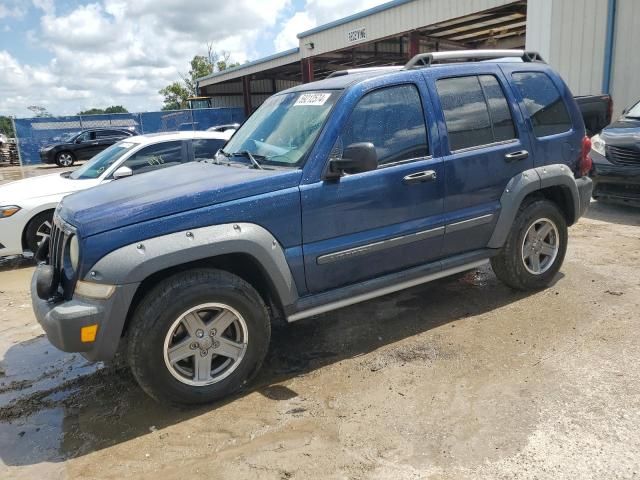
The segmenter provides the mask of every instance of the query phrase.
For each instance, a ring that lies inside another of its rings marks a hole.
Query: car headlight
[[[0,218],[5,218],[10,217],[16,213],[20,210],[21,210],[21,207],[14,205],[10,205],[8,206],[1,206],[0,209]]]
[[[69,260],[72,268],[74,272],[77,271],[79,260],[79,243],[77,235],[73,235],[70,240],[69,247]]]
[[[604,139],[598,134],[594,135],[591,139],[592,145],[592,150],[593,150],[603,156],[606,156],[606,150],[605,152],[606,143]]]

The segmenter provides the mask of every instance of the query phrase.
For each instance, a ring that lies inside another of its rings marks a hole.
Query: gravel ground
[[[194,410],[172,410],[157,405],[140,391],[126,370],[89,364],[80,356],[59,352],[48,344],[31,311],[27,286],[34,267],[26,260],[14,259],[0,263],[0,478],[23,479],[130,478],[181,479],[190,473],[209,478],[308,479],[312,478],[423,479],[591,479],[640,478],[640,260],[640,210],[593,203],[586,217],[570,230],[570,245],[564,266],[552,288],[533,294],[516,293],[499,283],[488,267],[299,322],[275,333],[266,366],[251,389],[225,402]]]

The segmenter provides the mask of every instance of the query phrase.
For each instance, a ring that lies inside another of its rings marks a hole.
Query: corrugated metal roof
[[[396,7],[403,4],[408,3],[415,0],[393,0],[388,2],[357,13],[328,23],[311,29],[298,34],[296,37],[300,39],[313,34],[330,29],[337,26],[356,20],[372,15],[376,13]]]

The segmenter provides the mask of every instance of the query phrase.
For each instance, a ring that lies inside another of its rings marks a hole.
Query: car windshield
[[[71,174],[69,178],[76,179],[96,179],[127,152],[137,145],[136,143],[122,141],[113,145],[99,153],[89,161],[73,172]]]
[[[217,161],[222,161],[226,158],[251,163],[248,154],[254,157],[260,164],[287,167],[295,167],[300,166],[320,131],[328,114],[339,95],[339,91],[317,91],[313,92],[299,92],[275,95],[266,100],[235,134],[216,158]]]
[[[634,105],[634,106],[630,108],[626,114],[627,117],[640,118],[640,102],[639,102]]]
[[[79,135],[82,132],[74,131],[76,132],[65,133],[59,136],[60,137],[56,137],[52,140],[57,140],[63,142],[68,142],[72,141],[75,137]]]

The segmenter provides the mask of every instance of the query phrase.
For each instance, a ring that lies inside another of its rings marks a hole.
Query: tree
[[[100,114],[123,113],[129,113],[127,109],[119,104],[115,106],[110,106],[105,109],[97,108],[93,108],[79,112],[77,115],[93,115]]]
[[[35,117],[39,118],[44,117],[51,117],[52,115],[48,112],[46,108],[38,105],[32,105],[27,107],[27,109],[33,112]]]
[[[215,50],[213,44],[209,43],[207,46],[207,55],[195,55],[190,63],[190,69],[187,74],[179,73],[181,80],[174,82],[159,91],[160,94],[164,96],[164,104],[161,110],[167,110],[178,109],[187,107],[187,98],[198,95],[197,84],[197,79],[211,74],[217,71],[222,71],[240,64],[230,61],[230,52],[222,51],[219,53]]]
[[[16,137],[15,136],[12,123],[12,122],[10,117],[2,116],[0,116],[0,132],[10,138]]]
[[[187,99],[190,95],[190,92],[180,82],[176,81],[160,90],[159,93],[164,96],[164,103],[161,110],[175,110],[187,107]]]

